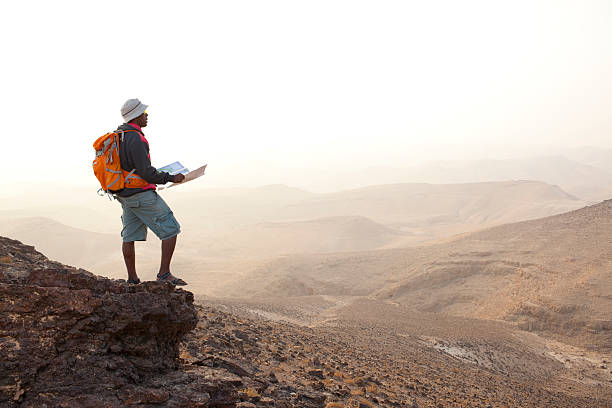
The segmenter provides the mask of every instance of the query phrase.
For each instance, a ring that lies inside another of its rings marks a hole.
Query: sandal
[[[140,284],[141,282],[139,278],[135,279],[137,280],[128,279],[127,282],[129,284]]]
[[[162,282],[169,283],[178,286],[183,286],[187,285],[187,283],[181,279],[174,276],[169,272],[165,273],[167,274],[161,275],[157,275],[157,281]]]

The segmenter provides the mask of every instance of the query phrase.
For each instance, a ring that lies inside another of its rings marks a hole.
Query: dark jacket
[[[148,142],[146,140],[143,133],[134,127],[128,124],[124,124],[119,126],[118,130],[137,130],[124,133],[124,137],[120,144],[119,152],[120,156],[120,161],[122,169],[129,172],[135,169],[135,174],[139,176],[152,185],[159,184],[164,184],[171,181],[175,177],[167,173],[158,171],[151,165]],[[119,196],[127,197],[146,190],[153,189],[155,186],[149,186],[142,188],[125,188],[115,193]]]

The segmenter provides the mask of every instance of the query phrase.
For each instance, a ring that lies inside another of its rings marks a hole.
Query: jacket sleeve
[[[172,180],[173,176],[168,173],[156,171],[156,168],[151,165],[150,159],[144,142],[138,138],[129,138],[126,142],[129,161],[135,166],[135,173],[149,183],[154,184],[164,184]]]

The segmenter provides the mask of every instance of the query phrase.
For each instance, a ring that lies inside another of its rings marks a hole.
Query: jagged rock
[[[215,358],[213,361],[213,367],[221,367],[227,369],[228,371],[241,377],[252,377],[250,371],[244,368],[244,363],[242,366],[236,362],[229,359]]]
[[[301,403],[306,404],[311,403],[322,404],[326,401],[326,396],[323,394],[312,392],[302,392],[298,394],[298,399]]]
[[[55,406],[67,402],[69,396],[79,396],[76,405],[87,405],[90,397],[109,406],[140,403],[159,403],[169,399],[168,392],[132,386],[150,377],[178,367],[179,344],[184,335],[196,326],[197,318],[191,293],[157,282],[132,285],[104,278],[50,261],[31,247],[0,237],[0,308],[0,404],[24,402],[28,405],[43,405]],[[122,401],[117,400],[117,390]]]

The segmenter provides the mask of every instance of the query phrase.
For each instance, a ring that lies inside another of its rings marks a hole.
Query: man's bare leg
[[[138,281],[138,277],[136,273],[135,260],[135,247],[134,242],[123,242],[122,247],[122,251],[127,270],[129,279],[134,281]]]
[[[170,272],[170,265],[173,254],[176,244],[177,240],[177,236],[173,237],[162,241],[161,246],[161,262],[159,271],[158,276],[161,276],[169,272]]]

